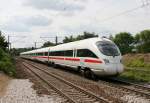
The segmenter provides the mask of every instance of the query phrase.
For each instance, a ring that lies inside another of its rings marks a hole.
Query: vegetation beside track
[[[148,54],[127,54],[123,56],[123,64],[127,67],[137,67],[140,68],[138,67],[145,68],[148,70],[149,69],[150,71],[150,53],[146,53]]]
[[[1,30],[0,33],[0,71],[2,71],[10,76],[15,76],[16,73],[15,68],[12,57],[9,55],[8,50],[9,52],[8,47],[9,43],[7,42],[4,36],[3,37]]]
[[[150,54],[148,53],[146,54],[127,54],[123,56],[123,63],[125,67],[125,69],[124,73],[121,74],[120,77],[136,81],[141,81],[150,82]]]
[[[150,73],[140,72],[142,71],[136,71],[132,70],[128,71],[125,70],[120,76],[122,78],[134,81],[146,82],[150,82]]]
[[[5,52],[0,48],[0,71],[2,71],[10,76],[15,76],[16,74],[15,67],[13,63],[14,62],[12,57],[8,54]]]

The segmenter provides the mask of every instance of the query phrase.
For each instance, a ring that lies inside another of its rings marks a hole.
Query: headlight
[[[109,60],[107,59],[103,59],[106,65],[107,64],[109,63]]]

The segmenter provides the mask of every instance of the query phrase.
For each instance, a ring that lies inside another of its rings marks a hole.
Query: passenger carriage
[[[83,70],[85,75],[87,76],[95,74],[99,76],[110,76],[119,74],[123,72],[123,66],[121,62],[121,58],[122,58],[121,54],[117,46],[110,40],[106,38],[102,38],[96,37],[97,38],[92,38],[78,41],[62,44],[56,46],[39,49],[26,52],[20,54],[22,58],[27,58],[32,60],[36,60],[53,64],[58,64],[62,66],[67,66],[75,69],[81,71],[79,70]]]

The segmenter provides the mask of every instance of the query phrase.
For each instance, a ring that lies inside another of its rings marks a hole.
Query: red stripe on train
[[[65,60],[77,61],[81,61],[80,60],[79,58],[65,58]]]
[[[62,57],[49,57],[49,59],[53,59],[64,60],[64,58]]]
[[[98,60],[86,59],[85,58],[84,62],[95,63],[102,63],[102,61]]]
[[[49,59],[52,59],[63,60],[76,61],[80,61],[80,59],[78,58],[70,58],[56,57],[49,57]],[[84,62],[93,63],[101,63],[103,62],[99,60],[85,59]],[[48,56],[38,56],[35,58],[48,58]]]
[[[37,56],[34,58],[48,58],[48,56]]]

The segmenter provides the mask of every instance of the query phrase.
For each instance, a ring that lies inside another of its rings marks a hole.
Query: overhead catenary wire
[[[19,41],[20,39],[17,40],[12,42],[10,40],[11,37],[20,38],[25,38],[27,36],[16,36],[8,35],[8,50],[11,50],[12,43]]]
[[[146,7],[150,5],[150,0],[141,0],[142,4],[142,5],[136,7],[125,11],[119,13],[115,15],[115,14],[107,18],[106,18],[99,20],[99,22],[103,22],[108,21],[115,18],[126,14],[137,10],[141,8],[142,8]],[[43,39],[46,38],[54,38],[57,45],[58,41],[58,38],[63,38],[60,36],[56,36],[52,37],[39,37]],[[8,37],[10,40],[10,37],[19,37],[17,36],[10,36]],[[17,42],[19,41],[15,41],[13,42]],[[10,42],[9,40],[8,42]]]
[[[43,38],[54,38],[55,40],[56,46],[58,43],[58,38],[64,38],[61,36],[57,36],[53,37],[47,36],[43,37],[45,36],[41,37],[43,36],[39,37],[42,39]]]
[[[136,7],[122,12],[115,15],[113,15],[109,17],[103,19],[98,22],[106,22],[107,21],[115,18],[126,14],[137,10],[141,8],[142,8],[146,7],[150,5],[150,0],[145,0],[147,1],[142,1],[142,5]]]

